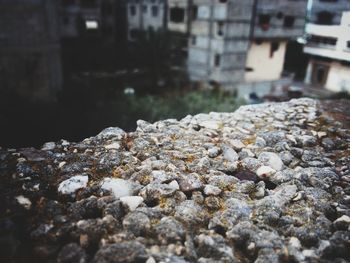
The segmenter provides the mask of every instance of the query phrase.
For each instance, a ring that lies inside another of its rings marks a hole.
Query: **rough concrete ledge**
[[[118,128],[108,128],[96,136],[77,143],[64,141],[47,143],[40,149],[0,149],[0,248],[1,262],[148,262],[345,262],[350,260],[350,167],[349,130],[344,128],[339,117],[335,120],[319,102],[309,99],[300,99],[287,102],[245,106],[233,113],[212,113],[186,117],[180,121],[169,119],[152,124],[139,120],[136,132],[126,133]]]

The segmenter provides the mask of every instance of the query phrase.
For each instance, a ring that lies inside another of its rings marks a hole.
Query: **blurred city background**
[[[0,0],[0,145],[4,147],[38,146],[47,141],[56,141],[62,138],[77,141],[96,134],[105,127],[117,126],[129,131],[135,130],[136,120],[143,119],[150,122],[167,118],[181,118],[189,114],[214,111],[233,111],[243,104],[286,100],[297,97],[308,96],[322,99],[349,98],[350,84],[350,0],[155,0]]]

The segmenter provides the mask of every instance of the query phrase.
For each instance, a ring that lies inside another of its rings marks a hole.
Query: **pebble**
[[[77,190],[82,188],[86,187],[89,179],[87,175],[78,175],[70,178],[61,182],[59,185],[58,190],[61,194],[70,195],[74,194]]]

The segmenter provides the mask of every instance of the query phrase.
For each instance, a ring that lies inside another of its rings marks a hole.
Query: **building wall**
[[[243,80],[246,56],[249,41],[251,13],[253,1],[232,1],[223,2],[216,0],[211,0],[203,1],[193,0],[193,6],[196,10],[196,16],[191,19],[191,24],[189,44],[189,48],[188,69],[191,79],[195,81],[204,81],[219,84],[225,89],[233,89],[234,84]]]
[[[245,80],[249,82],[254,81],[254,82],[258,81],[277,80],[281,78],[281,74],[283,70],[284,59],[287,43],[287,41],[275,42],[277,41],[265,41],[257,45],[257,42],[252,42],[248,51],[246,68],[252,71],[246,71]],[[272,53],[271,47],[274,43],[278,43],[278,49]]]
[[[305,82],[312,85],[316,87],[325,87],[325,88],[335,92],[345,91],[350,92],[350,65],[342,63],[338,61],[331,61],[323,59],[318,57],[319,58],[311,58],[308,67],[307,74]]]
[[[320,13],[322,12],[326,12],[330,13],[332,17],[330,23],[326,23],[324,24],[333,25],[339,25],[341,21],[342,13],[343,12],[349,10],[350,10],[350,1],[346,0],[328,1],[313,0],[312,3],[311,9],[309,15],[311,24],[319,24],[321,23],[320,18]]]
[[[0,0],[0,24],[3,26],[0,32],[0,90],[7,92],[14,92],[30,99],[36,100],[37,99],[44,100],[53,98],[62,86],[62,79],[59,36],[59,23],[57,11],[58,9],[58,2],[54,0],[50,1],[36,0],[22,0],[16,1]]]
[[[187,0],[168,0],[167,21],[167,27],[170,31],[179,33],[186,34],[189,32],[190,28],[189,29],[190,15],[190,7],[191,9],[190,2]],[[183,19],[174,19],[174,13],[175,15],[178,10],[178,16],[182,16],[179,13],[183,13]]]
[[[255,20],[253,32],[254,32],[254,38],[290,38],[302,36],[304,29],[306,13],[307,13],[307,0],[289,1],[291,0],[257,0],[257,8],[255,16]]]
[[[61,18],[60,25],[62,38],[76,38],[90,36],[96,37],[107,36],[113,36],[121,31],[117,24],[120,14],[118,9],[122,8],[122,3],[118,0],[91,0],[87,1],[81,0],[61,0],[61,7],[60,12]],[[92,26],[89,26],[88,22],[92,23]]]
[[[308,24],[306,28],[306,32],[308,35],[308,42],[304,48],[304,52],[308,54],[313,55],[331,58],[332,59],[350,61],[350,12],[344,12],[341,20],[341,24],[337,25],[326,25]]]
[[[156,31],[160,29],[164,29],[166,25],[165,26],[166,6],[166,0],[127,0],[127,6],[126,13],[127,11],[128,29],[128,40],[134,40],[133,31],[145,31],[151,29]]]
[[[326,88],[333,91],[345,91],[350,92],[350,66],[348,65],[343,65],[340,63],[335,61],[331,63],[331,64],[326,85]]]

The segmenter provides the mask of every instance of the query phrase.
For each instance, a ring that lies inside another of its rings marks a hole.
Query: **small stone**
[[[289,241],[289,245],[298,249],[302,248],[301,247],[301,244],[298,238],[294,237],[291,237]]]
[[[217,121],[207,120],[209,121],[203,121],[200,123],[198,124],[202,127],[209,129],[216,130],[220,129],[221,126],[222,128],[222,123]]]
[[[342,216],[333,222],[334,225],[336,229],[341,230],[348,230],[350,225],[350,217],[346,215],[344,215]]]
[[[26,209],[29,210],[31,208],[32,202],[27,198],[22,195],[21,195],[19,196],[18,196],[15,198],[17,202],[21,205]]]
[[[49,142],[45,143],[42,147],[41,150],[47,151],[51,151],[55,149],[56,145],[54,142]]]
[[[140,212],[136,210],[127,214],[123,220],[122,224],[125,229],[131,232],[136,236],[143,236],[147,234],[151,228],[151,222],[149,217],[144,213]]]
[[[225,144],[222,148],[223,154],[224,159],[227,161],[231,162],[235,162],[239,159],[239,155],[237,154],[235,150],[234,150],[230,147],[226,145]]]
[[[123,138],[124,135],[125,137],[125,132],[121,129],[117,127],[109,127],[100,132],[96,137],[98,139],[102,139],[115,138],[119,140]]]
[[[327,133],[325,132],[317,132],[317,136],[320,138],[326,137],[327,135]]]
[[[210,195],[216,196],[220,194],[221,193],[221,189],[218,187],[211,185],[206,185],[204,189],[204,194],[209,196]]]
[[[233,147],[234,150],[239,151],[244,148],[245,148],[245,144],[243,144],[243,142],[239,140],[235,139],[233,140],[229,140],[229,144]]]
[[[259,161],[275,170],[276,171],[281,171],[283,167],[283,163],[281,159],[277,154],[270,152],[263,152],[259,155],[258,159]]]
[[[214,158],[218,156],[219,155],[221,150],[219,150],[221,149],[217,147],[213,147],[209,149],[208,150],[208,155],[210,158]]]
[[[277,171],[268,166],[262,166],[257,170],[256,174],[261,178],[268,178],[275,174],[276,172]]]
[[[116,197],[114,198],[119,198],[132,195],[132,188],[131,184],[127,181],[122,179],[114,178],[106,178],[102,181],[101,188],[102,189],[108,191],[109,191]]]
[[[144,245],[137,241],[126,241],[118,243],[106,245],[100,248],[95,255],[93,262],[100,263],[124,263],[141,262],[145,262],[149,257],[149,256]]]
[[[119,150],[121,146],[120,147],[120,143],[116,142],[112,142],[112,143],[105,145],[104,148],[109,150],[110,149]]]
[[[88,182],[88,176],[86,175],[76,175],[78,176],[74,176],[60,183],[58,188],[58,192],[62,193],[60,194],[70,195],[75,193],[76,191],[77,190],[86,187]]]
[[[181,189],[180,188],[180,187],[177,181],[176,180],[172,180],[174,181],[171,181],[168,185],[174,189],[177,190]]]
[[[85,263],[86,261],[86,254],[85,252],[78,244],[74,243],[69,243],[62,248],[58,255],[57,259],[57,263]]]
[[[120,199],[123,205],[127,207],[130,211],[134,211],[144,200],[142,197],[138,196],[123,196],[125,197],[121,197]]]

